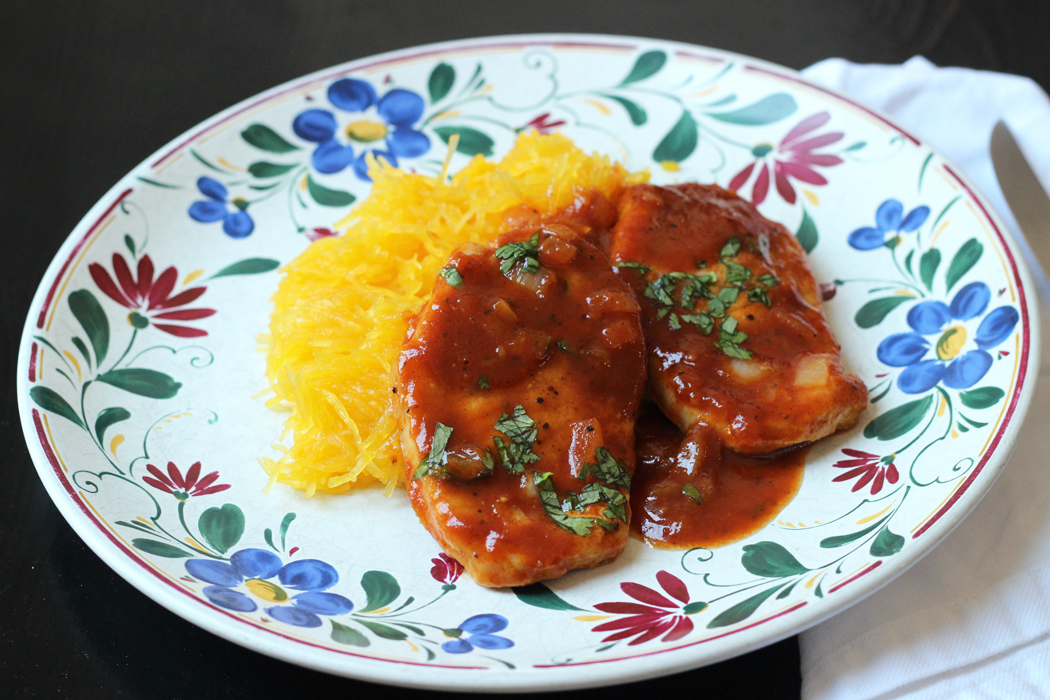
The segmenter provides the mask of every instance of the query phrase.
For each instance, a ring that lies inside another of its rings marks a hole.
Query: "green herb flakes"
[[[593,518],[569,516],[563,511],[550,476],[552,472],[539,472],[533,471],[533,480],[538,491],[542,507],[549,518],[560,527],[580,536],[588,536],[595,522]]]
[[[481,375],[477,383],[478,389],[485,390],[490,390],[490,384],[488,379],[486,375]]]
[[[450,286],[457,287],[463,283],[463,278],[457,269],[453,265],[448,265],[439,270],[439,273]]]
[[[539,242],[539,233],[537,232],[527,241],[509,243],[499,247],[495,252],[496,257],[504,261],[499,269],[505,274],[518,264],[522,264],[525,272],[535,274],[539,268],[538,252]]]
[[[733,236],[725,243],[720,253],[720,257],[728,258],[736,256],[738,254],[741,247],[741,242],[737,236]]]
[[[603,444],[596,451],[597,463],[585,463],[576,477],[584,481],[589,475],[609,486],[619,486],[625,489],[630,489],[631,480],[628,471],[628,465],[614,458]]]
[[[521,405],[517,405],[512,416],[503,412],[495,425],[495,429],[503,433],[510,442],[497,435],[493,438],[502,463],[505,469],[512,473],[518,474],[523,473],[527,465],[539,461],[540,457],[531,451],[537,436],[536,424],[527,414],[525,410]]]
[[[681,493],[683,494],[692,500],[698,505],[702,504],[704,500],[703,496],[694,484],[687,483],[682,486]]]
[[[437,422],[430,452],[413,474],[413,479],[417,479],[427,475],[431,468],[437,469],[444,465],[447,461],[446,448],[450,437],[454,429],[439,422]]]
[[[628,268],[637,270],[640,276],[645,276],[650,269],[649,267],[639,263],[631,262],[623,262],[613,265],[617,268]]]

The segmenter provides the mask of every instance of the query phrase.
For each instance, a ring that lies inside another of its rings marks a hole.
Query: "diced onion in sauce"
[[[557,275],[553,272],[541,266],[535,273],[530,273],[525,270],[524,266],[518,265],[511,272],[511,279],[518,284],[527,289],[537,294],[542,294],[548,290],[553,288],[557,281]]]
[[[795,386],[802,387],[817,387],[826,385],[830,377],[830,360],[827,356],[812,355],[802,357],[799,361],[796,369]]]
[[[729,361],[730,369],[737,378],[746,382],[756,380],[762,377],[766,372],[768,367],[761,363],[755,360],[743,360],[734,358]]]
[[[603,290],[587,298],[588,307],[596,313],[634,312],[640,309],[636,296],[632,293],[617,291]]]
[[[539,252],[541,263],[552,263],[558,265],[562,265],[568,263],[575,255],[577,251],[576,247],[559,236],[555,235],[541,236],[542,240],[539,246]]]

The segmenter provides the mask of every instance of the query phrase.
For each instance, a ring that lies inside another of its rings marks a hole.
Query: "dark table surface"
[[[269,87],[320,68],[392,49],[458,38],[526,32],[592,32],[672,39],[741,52],[798,69],[832,55],[860,62],[896,63],[920,53],[939,65],[957,65],[1026,75],[1050,89],[1050,56],[1044,41],[1050,27],[1050,3],[1040,0],[1007,3],[975,0],[686,0],[557,0],[473,3],[398,1],[187,0],[183,2],[6,0],[0,20],[3,110],[0,116],[0,207],[5,253],[0,261],[0,367],[5,367],[0,418],[3,482],[0,488],[0,560],[7,567],[0,583],[0,698],[203,698],[352,697],[359,692],[385,692],[376,685],[329,676],[276,661],[212,636],[157,605],[117,576],[81,542],[52,504],[38,478],[20,431],[13,372],[22,328],[32,295],[54,253],[81,217],[123,175],[160,146],[220,110]],[[801,682],[797,639],[793,638],[710,667],[622,688],[659,696],[685,692],[720,698],[797,698]],[[609,690],[573,692],[572,698],[607,697]]]

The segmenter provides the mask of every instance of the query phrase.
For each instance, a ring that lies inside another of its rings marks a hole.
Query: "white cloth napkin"
[[[1050,698],[1050,368],[1050,319],[1043,321],[1043,348],[1039,386],[1014,454],[991,491],[949,538],[910,570],[871,597],[801,635],[803,696],[806,700],[972,698]],[[938,68],[919,56],[901,66],[857,65],[838,59],[825,60],[802,72],[809,79],[845,93],[884,112],[956,163],[989,199],[1025,249],[1028,265],[1043,295],[1044,310],[1050,301],[1050,287],[1026,247],[995,179],[988,143],[996,120],[1007,122],[1045,187],[1050,186],[1050,99],[1033,81],[1021,77],[956,68]]]

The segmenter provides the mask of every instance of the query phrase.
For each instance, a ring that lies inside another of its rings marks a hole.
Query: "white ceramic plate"
[[[987,491],[1010,452],[1030,397],[1036,345],[1027,274],[1003,226],[956,168],[880,114],[809,83],[788,69],[697,46],[622,37],[555,35],[486,38],[403,50],[314,73],[232,107],[161,149],[116,185],[73,231],[40,284],[22,339],[17,388],[27,442],[47,489],[75,530],[119,574],[177,615],[237,643],[303,666],[380,682],[448,690],[542,690],[618,683],[712,663],[791,635],[859,600],[900,574],[946,535]],[[309,499],[280,486],[267,496],[257,457],[273,454],[283,419],[252,397],[266,387],[256,335],[265,331],[279,264],[290,260],[369,192],[355,165],[369,149],[393,154],[403,168],[438,173],[450,134],[461,135],[453,169],[477,151],[499,157],[526,126],[565,132],[583,148],[607,153],[635,169],[650,167],[655,182],[717,182],[753,199],[764,214],[797,232],[825,289],[826,308],[848,363],[871,387],[872,403],[856,429],[813,446],[799,495],[771,524],[746,540],[717,550],[660,551],[633,540],[614,564],[522,591],[485,590],[464,579],[418,523],[402,492],[387,500],[378,491]]]

